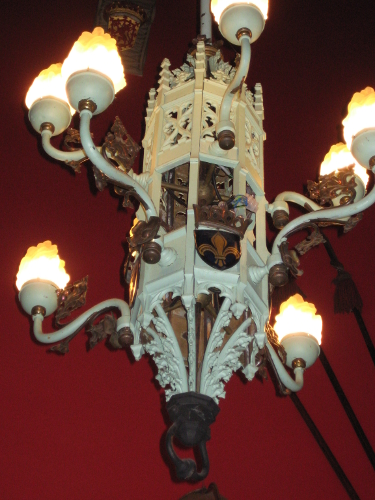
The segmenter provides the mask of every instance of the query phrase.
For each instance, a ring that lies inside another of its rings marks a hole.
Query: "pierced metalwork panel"
[[[139,7],[145,12],[145,20],[139,27],[133,47],[123,51],[121,53],[122,60],[127,73],[142,76],[147,53],[148,42],[151,25],[154,19],[156,0],[133,0],[130,2],[115,2],[112,0],[99,0],[97,10],[95,21],[95,26],[100,26],[108,33],[108,17],[106,14],[106,10],[111,4],[120,3],[127,4]]]
[[[188,195],[189,165],[190,164],[186,163],[175,168],[165,173],[162,180],[162,189],[160,201],[159,215],[162,221],[168,226],[170,230],[174,230],[186,225],[186,215]]]

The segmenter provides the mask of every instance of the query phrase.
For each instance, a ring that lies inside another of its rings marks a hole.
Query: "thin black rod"
[[[360,442],[366,454],[374,469],[375,469],[375,453],[368,440],[347,398],[331,366],[322,348],[321,347],[320,354],[320,360],[326,373],[329,378],[332,385],[343,407]]]
[[[367,348],[372,359],[374,366],[375,364],[375,347],[372,341],[363,319],[361,313],[361,311],[356,308],[353,308],[352,311],[355,316],[358,325],[361,332]],[[339,261],[335,252],[332,246],[325,233],[320,230],[325,239],[324,246],[330,259],[332,266],[336,269],[340,269],[344,270],[343,264]]]
[[[353,308],[353,314],[354,314],[361,332],[368,350],[372,359],[374,366],[375,364],[375,347],[371,339],[361,314],[359,310],[357,308]]]
[[[290,398],[302,417],[315,439],[321,449],[329,462],[336,475],[345,489],[348,495],[351,500],[361,500],[335,457],[313,421],[298,397],[296,393],[291,393]]]

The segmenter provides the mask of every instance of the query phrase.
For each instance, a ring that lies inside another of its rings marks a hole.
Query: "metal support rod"
[[[301,402],[297,394],[292,392],[290,395],[291,400],[299,412],[315,439],[321,449],[329,462],[336,475],[342,484],[351,500],[360,500],[358,495],[329,447],[305,408]]]
[[[206,39],[211,39],[212,37],[212,18],[210,8],[210,1],[212,0],[201,0],[200,19],[200,34],[206,36]]]
[[[363,430],[336,376],[321,346],[320,355],[320,360],[325,371],[331,383],[354,430],[366,454],[374,469],[375,469],[375,454]]]

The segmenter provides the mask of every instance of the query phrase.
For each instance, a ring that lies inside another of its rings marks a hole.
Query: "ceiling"
[[[30,1],[21,0],[3,5],[2,51],[2,115],[4,126],[1,138],[2,288],[1,293],[0,404],[0,488],[2,500],[155,499],[176,500],[195,487],[176,481],[170,472],[163,446],[167,421],[162,391],[155,380],[155,371],[147,357],[136,363],[129,351],[114,352],[101,345],[87,353],[87,337],[83,332],[71,345],[71,352],[63,357],[52,354],[32,339],[30,320],[20,310],[13,285],[19,262],[28,247],[50,238],[57,245],[73,281],[89,275],[88,307],[108,298],[124,296],[121,274],[126,237],[133,217],[109,191],[96,192],[90,170],[85,168],[75,177],[67,167],[49,159],[41,151],[38,135],[31,131],[23,101],[28,87],[39,71],[64,58],[81,32],[92,28],[98,0]],[[259,81],[263,84],[267,140],[265,144],[266,193],[269,200],[285,189],[303,192],[308,179],[315,180],[320,163],[332,144],[340,141],[341,122],[352,93],[375,84],[373,61],[375,13],[372,1],[270,1],[269,19],[263,34],[254,45],[248,82],[249,88]],[[246,383],[239,375],[231,379],[208,445],[211,467],[205,486],[214,481],[227,500],[272,499],[344,499],[348,496],[289,398],[277,397],[271,381]],[[353,315],[333,315],[334,271],[323,248],[316,248],[300,260],[305,273],[298,283],[323,317],[323,348],[372,446],[375,447],[374,367]],[[158,0],[143,77],[128,75],[126,87],[107,111],[93,120],[94,138],[99,144],[117,114],[135,140],[141,142],[148,89],[157,85],[158,67],[164,57],[171,59],[171,69],[181,65],[189,43],[196,36],[197,2]],[[375,475],[319,361],[307,371],[300,398],[362,500],[373,500],[375,491]],[[352,232],[338,238],[336,229],[327,231],[338,256],[355,281],[364,302],[363,318],[375,343],[375,317],[373,310],[375,263],[374,206]],[[225,55],[234,57],[229,47]],[[45,329],[52,328],[47,319]]]

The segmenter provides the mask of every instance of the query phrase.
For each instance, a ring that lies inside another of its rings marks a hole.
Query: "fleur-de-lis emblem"
[[[221,268],[227,265],[227,258],[229,255],[233,255],[237,261],[240,257],[240,253],[237,248],[232,246],[228,247],[228,243],[226,238],[219,232],[216,232],[211,239],[212,245],[206,243],[202,244],[198,247],[198,251],[201,256],[204,257],[205,253],[209,252],[213,254],[215,259],[215,264]]]

